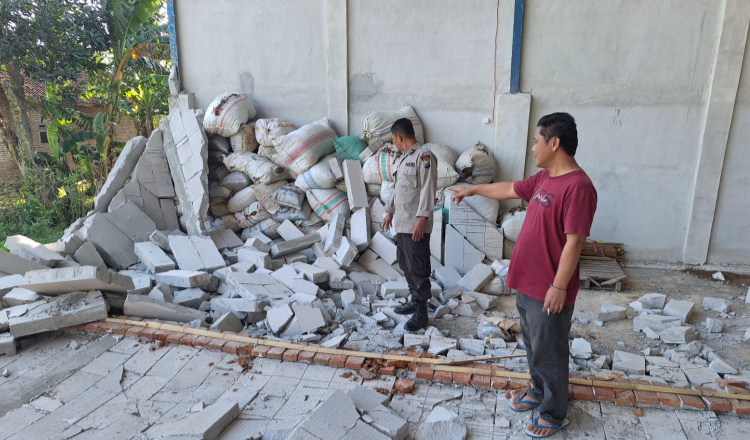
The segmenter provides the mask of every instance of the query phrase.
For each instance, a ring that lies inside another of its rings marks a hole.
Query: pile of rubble
[[[476,195],[457,206],[439,189],[430,244],[433,272],[431,305],[433,319],[451,320],[458,315],[478,319],[477,337],[450,338],[433,327],[422,334],[402,336],[405,317],[394,313],[394,307],[407,301],[410,291],[397,261],[393,232],[381,230],[398,151],[389,144],[390,126],[399,116],[412,119],[421,139],[421,124],[410,105],[394,113],[377,113],[368,118],[362,136],[369,144],[357,137],[336,138],[326,119],[298,128],[279,119],[253,119],[255,111],[246,95],[224,94],[206,110],[174,109],[150,138],[135,137],[126,144],[95,201],[95,210],[72,224],[57,243],[43,245],[21,236],[8,237],[6,244],[11,253],[0,252],[0,294],[4,308],[0,316],[0,353],[15,353],[16,338],[105,318],[111,308],[118,313],[258,336],[380,352],[419,345],[431,353],[457,359],[475,356],[509,354],[516,344],[485,332],[484,320],[506,317],[495,310],[498,295],[510,295],[505,279],[509,261],[503,259],[504,239],[516,239],[522,214],[508,220],[508,238],[497,225],[499,203]],[[481,144],[460,157],[446,146],[430,144],[440,159],[439,176],[441,189],[455,184],[460,178],[471,184],[490,181],[494,177],[495,161]]]
[[[639,314],[632,319],[634,331],[644,333],[646,337],[659,342],[659,348],[646,348],[639,354],[616,350],[613,356],[595,354],[590,343],[582,337],[571,340],[571,371],[583,368],[598,373],[605,373],[609,369],[628,374],[630,379],[645,379],[684,387],[701,386],[723,391],[719,382],[723,379],[744,382],[747,378],[739,375],[738,370],[714,352],[712,348],[699,342],[700,333],[688,321],[693,315],[695,304],[691,301],[671,299],[667,301],[666,295],[659,293],[649,293],[630,303],[630,307]],[[716,313],[718,317],[708,317],[702,324],[707,333],[721,333],[723,325],[721,319],[733,317],[735,313],[730,310],[730,301],[722,298],[705,297],[702,304],[703,310]],[[601,307],[596,324],[602,326],[606,322],[626,319],[627,308],[605,303]]]

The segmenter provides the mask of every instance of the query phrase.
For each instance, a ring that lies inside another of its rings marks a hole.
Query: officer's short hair
[[[412,123],[409,119],[405,118],[400,119],[396,120],[391,129],[391,134],[395,136],[396,135],[401,135],[405,138],[410,139],[415,139],[415,134],[414,129]]]

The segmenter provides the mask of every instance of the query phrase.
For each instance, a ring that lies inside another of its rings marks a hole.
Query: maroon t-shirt
[[[578,170],[552,178],[547,170],[543,170],[528,179],[514,183],[514,190],[517,195],[528,203],[528,211],[514,249],[508,274],[508,286],[526,295],[543,302],[549,288],[549,284],[553,282],[559,265],[563,248],[567,240],[565,233],[589,235],[597,204],[597,194],[592,182],[583,170]],[[579,288],[579,267],[577,266],[567,287],[566,305],[574,304]]]

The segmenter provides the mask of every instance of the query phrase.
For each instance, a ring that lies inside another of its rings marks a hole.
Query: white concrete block
[[[127,142],[120,153],[115,163],[99,193],[94,198],[95,211],[102,213],[107,212],[110,203],[116,194],[125,184],[130,177],[139,159],[143,153],[146,147],[147,139],[141,136],[136,136]]]
[[[370,248],[388,263],[392,265],[397,262],[397,251],[396,244],[380,232],[377,232],[372,238]]]
[[[370,217],[368,208],[364,207],[352,212],[351,223],[349,234],[351,240],[357,247],[360,252],[366,250],[370,243]]]
[[[48,302],[39,302],[26,305],[28,309],[26,313],[20,316],[9,316],[9,329],[15,338],[50,331],[107,318],[107,305],[100,291],[93,290],[88,292],[73,292],[59,296]]]
[[[21,235],[6,236],[5,247],[18,256],[25,259],[34,261],[48,267],[55,267],[64,260],[64,257],[53,251],[48,249],[43,245],[29,238]]]
[[[357,410],[352,399],[345,393],[341,390],[337,390],[297,427],[297,431],[304,431],[308,433],[309,437],[298,436],[297,439],[343,439],[360,421],[360,415]],[[374,437],[357,435],[349,438],[369,439]]]
[[[681,344],[690,342],[699,338],[693,326],[677,326],[665,329],[660,332],[660,339],[666,343]]]
[[[266,313],[265,308],[268,304],[268,300],[256,300],[244,298],[219,298],[218,297],[210,299],[210,307],[212,311],[234,312],[246,314],[245,323],[256,323],[261,321],[266,318]]]
[[[42,293],[50,295],[61,294],[77,290],[99,290],[111,292],[125,292],[135,288],[132,280],[128,277],[91,266],[80,266],[82,267],[47,269],[27,272],[20,286],[38,293]]]
[[[274,244],[271,248],[271,256],[275,258],[280,257],[309,248],[316,242],[320,241],[320,235],[316,233],[313,233],[297,238]]]
[[[291,308],[288,304],[282,304],[282,305],[269,309],[266,316],[267,323],[269,328],[274,334],[278,334],[291,320],[295,316]]]
[[[448,338],[440,336],[432,336],[430,339],[430,346],[427,352],[435,356],[447,353],[448,349],[454,349],[458,348],[458,341],[453,338]]]
[[[451,266],[444,266],[434,269],[435,277],[440,283],[443,288],[446,289],[456,286],[461,279],[461,275],[457,272],[455,268]]]
[[[730,301],[722,298],[708,297],[703,299],[703,309],[706,310],[715,311],[721,313],[725,313],[729,312],[730,308]]]
[[[133,242],[140,242],[149,241],[149,237],[156,229],[156,223],[150,218],[133,202],[127,201],[115,209],[103,215],[117,228]]]
[[[175,292],[173,303],[191,308],[198,309],[203,302],[209,300],[209,294],[200,288],[191,288]]]
[[[339,213],[334,217],[329,226],[325,242],[323,247],[323,251],[326,256],[332,256],[340,246],[346,221],[344,215]]]
[[[82,229],[85,239],[93,243],[97,250],[108,266],[115,268],[117,270],[125,269],[138,262],[138,258],[134,252],[133,241],[122,231],[113,224],[104,214],[97,213],[87,218]]]
[[[476,249],[464,236],[459,233],[453,225],[446,225],[444,255],[444,265],[453,267],[460,273],[465,274],[475,266],[483,261],[485,257],[484,253]]]
[[[307,280],[317,284],[323,283],[329,281],[329,275],[328,271],[322,268],[318,267],[305,263],[301,262],[297,262],[292,265],[296,271],[303,275],[303,277]]]
[[[724,374],[738,374],[738,370],[732,366],[723,359],[717,355],[715,355],[713,360],[709,365],[709,369],[717,373]]]
[[[218,250],[231,249],[242,246],[244,245],[243,241],[230,229],[223,230],[212,232],[209,236],[214,242]]]
[[[244,329],[244,325],[234,312],[227,312],[217,319],[210,327],[211,330],[222,331],[227,331],[231,332],[240,333]]]
[[[388,396],[380,393],[371,388],[362,386],[355,387],[347,392],[347,396],[351,398],[356,408],[361,412],[368,412],[374,410],[379,406],[386,405],[389,398]]]
[[[381,294],[384,298],[387,295],[393,294],[399,298],[405,298],[409,296],[410,290],[408,285],[406,281],[402,279],[402,280],[393,281],[389,281],[382,284],[381,289]]]
[[[467,302],[469,298],[473,299],[476,304],[480,306],[482,310],[488,310],[496,308],[499,304],[499,298],[495,296],[473,291],[464,291],[463,294],[464,301]]]
[[[152,288],[148,295],[148,297],[157,301],[170,303],[174,302],[174,297],[168,284],[159,283]]]
[[[613,358],[612,369],[624,372],[630,374],[636,374],[645,375],[645,356],[616,350],[614,353]]]
[[[0,354],[3,354],[7,356],[15,355],[17,351],[15,337],[10,333],[2,333],[0,336]]]
[[[128,295],[125,301],[123,312],[127,315],[140,317],[148,319],[156,319],[180,322],[190,322],[196,320],[204,321],[208,314],[204,312],[172,303],[167,303],[160,301],[141,295]]]
[[[38,301],[43,298],[37,293],[21,287],[16,287],[11,290],[6,294],[2,298],[2,303],[6,307],[12,307],[20,305],[32,303]]]
[[[258,268],[271,269],[272,266],[271,257],[268,252],[263,252],[247,247],[243,247],[238,249],[238,261],[251,263]]]
[[[415,437],[416,440],[439,439],[462,439],[466,438],[468,431],[464,420],[455,413],[441,406],[437,406],[432,411],[425,421],[420,426]]]
[[[226,428],[232,423],[239,413],[240,410],[237,402],[231,401],[220,400],[215,403],[198,412],[188,414],[186,417],[152,425],[144,432],[144,437],[151,439],[170,438],[170,437],[183,439],[192,438],[206,440],[216,440]]]
[[[480,356],[484,355],[485,347],[485,343],[483,339],[461,338],[458,345],[459,349],[468,353],[474,356]]]
[[[721,333],[723,328],[723,323],[719,320],[714,318],[708,317],[704,323],[704,327],[707,329],[709,333]],[[7,299],[7,294],[6,297]]]
[[[349,267],[353,263],[356,258],[358,254],[358,249],[356,245],[347,237],[343,237],[340,245],[333,258],[340,266],[345,267]]]
[[[600,309],[598,317],[599,321],[605,322],[618,320],[626,318],[626,308],[612,304],[603,304]]]
[[[655,315],[645,314],[636,317],[633,319],[634,329],[636,331],[640,331],[647,327],[651,328],[653,331],[660,332],[667,328],[680,326],[681,323],[679,318],[661,315]]]
[[[430,252],[432,257],[442,264],[443,258],[443,210],[438,210],[433,212],[433,228],[430,237]]]
[[[169,237],[170,246],[180,269],[211,272],[227,265],[212,240],[208,237],[188,236],[181,236],[173,235]]]
[[[467,291],[479,291],[487,284],[494,275],[494,273],[490,266],[480,263],[467,272],[457,283],[458,286]]]
[[[164,283],[177,288],[182,288],[199,287],[208,284],[210,280],[208,272],[185,270],[173,270],[160,273],[155,276],[157,283]]]
[[[574,338],[571,344],[570,351],[570,356],[576,359],[590,359],[593,354],[593,350],[591,345],[586,339],[582,338]]]
[[[334,157],[329,160],[329,165],[334,176],[338,180],[344,179],[343,164],[343,160],[337,157]]]
[[[291,307],[294,313],[294,317],[280,336],[285,337],[290,337],[300,335],[304,333],[312,333],[325,326],[326,322],[320,309],[306,305],[297,303],[293,303]]]
[[[80,264],[84,266],[94,266],[104,270],[108,267],[94,245],[90,242],[84,242],[74,254],[74,259]]]
[[[389,281],[397,281],[405,278],[395,269],[384,260],[381,258],[377,258],[376,260],[365,266],[367,270],[382,277],[383,278]]]
[[[347,159],[343,161],[343,172],[347,190],[347,194],[350,207],[353,212],[361,208],[364,208],[368,206],[368,201],[361,164],[358,160]]]
[[[17,274],[15,275],[11,275],[0,277],[0,297],[1,297],[17,287],[22,284],[24,279],[24,275]]]
[[[35,270],[44,269],[48,267],[35,261],[20,257],[20,256],[12,254],[4,250],[0,249],[0,272],[12,275],[14,274],[23,275],[30,270]]]
[[[266,238],[267,242],[258,237],[251,237],[246,241],[244,246],[268,254],[271,248],[272,242],[270,239]]]
[[[414,347],[421,347],[425,349],[429,347],[430,340],[430,336],[411,333],[404,333],[403,345],[405,348]]]
[[[639,297],[638,301],[642,304],[643,308],[652,309],[657,309],[662,310],[665,306],[666,298],[666,294],[656,293],[649,293]]]
[[[666,305],[663,309],[665,315],[670,316],[676,317],[680,318],[680,322],[684,325],[688,319],[689,319],[693,312],[694,303],[690,301],[678,300],[671,299]]]
[[[158,245],[150,241],[148,242],[134,243],[134,252],[139,258],[141,262],[145,264],[148,269],[152,274],[169,271],[175,269],[175,264]]]

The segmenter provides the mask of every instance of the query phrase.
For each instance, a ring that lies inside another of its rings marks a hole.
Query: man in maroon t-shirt
[[[533,389],[510,401],[511,408],[517,411],[527,411],[538,407],[540,416],[527,427],[526,434],[538,438],[552,435],[567,426],[569,335],[575,300],[579,289],[579,256],[590,230],[597,204],[597,193],[590,179],[577,163],[574,157],[577,147],[577,129],[574,118],[566,113],[555,113],[542,117],[538,122],[532,150],[536,159],[536,166],[544,169],[526,180],[515,182],[502,182],[452,189],[454,201],[459,202],[465,197],[479,195],[496,199],[523,199],[529,204],[524,224],[514,249],[509,270],[508,285],[518,291],[517,304]]]

